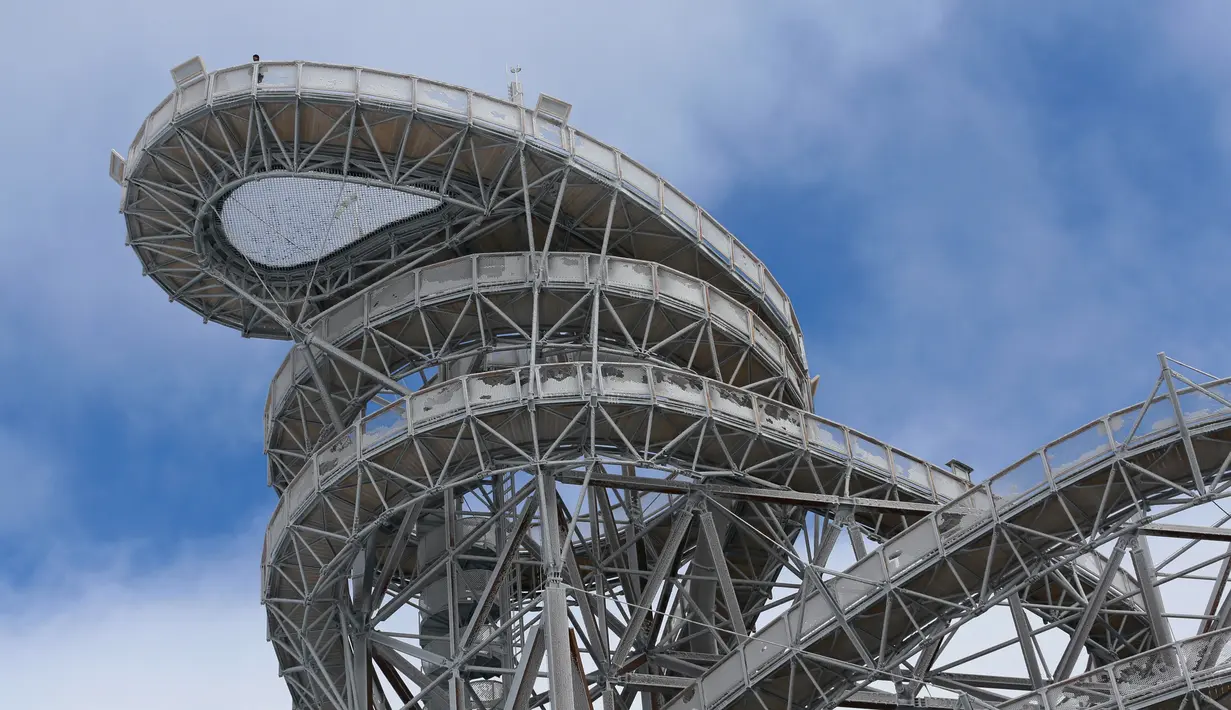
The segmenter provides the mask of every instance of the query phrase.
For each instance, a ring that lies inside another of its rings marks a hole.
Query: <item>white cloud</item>
[[[236,541],[221,540],[184,550],[164,567],[139,573],[127,559],[133,551],[120,548],[61,550],[54,565],[48,565],[17,589],[0,586],[0,647],[7,649],[0,671],[0,707],[70,707],[88,696],[91,707],[106,710],[165,707],[169,698],[186,710],[219,708],[265,710],[289,706],[289,697],[278,675],[274,653],[263,637],[264,615],[259,603],[259,530]]]
[[[1156,51],[1161,61],[1160,72],[1168,81],[1182,83],[1198,89],[1194,99],[1211,102],[1217,114],[1211,117],[1210,126],[1220,140],[1223,160],[1231,153],[1231,51],[1221,31],[1231,20],[1231,6],[1211,0],[1188,0],[1169,7],[1159,19],[1161,41]]]
[[[1215,271],[1231,254],[1231,244],[1217,223],[1193,229],[1210,215],[1185,213],[1153,191],[1161,185],[1135,183],[1131,168],[1144,147],[1118,139],[1111,126],[1067,123],[1066,106],[1049,104],[1014,85],[1024,59],[982,32],[969,14],[922,27],[913,50],[858,75],[863,84],[818,92],[818,99],[850,102],[812,134],[789,175],[817,193],[841,195],[856,216],[837,234],[818,213],[817,252],[809,257],[821,279],[840,265],[855,271],[834,276],[852,287],[840,305],[824,302],[836,289],[811,294],[802,278],[786,285],[804,319],[812,366],[823,375],[818,410],[941,462],[956,456],[980,467],[984,475],[1096,416],[1145,397],[1156,373],[1155,353],[1161,350],[1215,368],[1228,347],[1202,321],[1220,299]],[[848,313],[851,325],[838,330],[811,314]],[[1035,81],[1061,81],[1061,77],[1026,75]],[[1049,121],[1063,124],[1063,145]]]

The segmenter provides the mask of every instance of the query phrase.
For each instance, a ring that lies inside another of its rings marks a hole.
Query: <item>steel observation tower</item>
[[[197,57],[173,69],[174,91],[147,117],[126,155],[111,154],[130,248],[170,299],[245,336],[290,340],[291,348],[271,383],[264,416],[269,483],[281,496],[265,535],[261,594],[270,639],[296,710],[640,709],[649,710],[961,707],[1066,710],[1231,707],[1231,532],[1223,500],[1231,483],[1231,384],[1161,355],[1159,377],[1143,403],[1102,417],[977,484],[957,461],[940,467],[814,413],[803,337],[790,301],[763,263],[705,211],[643,165],[569,125],[569,104],[544,95],[526,109],[516,80],[506,100],[412,76],[309,62],[255,62],[210,73]]]

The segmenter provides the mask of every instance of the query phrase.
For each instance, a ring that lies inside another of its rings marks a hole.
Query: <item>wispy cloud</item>
[[[793,218],[793,239],[769,255],[803,316],[814,367],[823,377],[818,409],[942,461],[953,455],[977,464],[985,474],[1095,416],[1145,396],[1155,373],[1154,353],[1164,349],[1215,368],[1228,351],[1207,326],[1222,310],[1216,269],[1231,253],[1215,193],[1202,189],[1203,179],[1225,183],[1226,171],[1184,159],[1203,139],[1200,101],[1179,112],[1156,107],[1178,97],[1155,85],[1159,52],[1137,49],[1158,39],[1131,13],[1110,24],[1094,11],[1060,11],[1063,21],[1028,21],[1006,34],[1000,11],[963,10],[925,17],[919,32],[894,42],[897,54],[861,65],[854,82],[832,81],[822,49],[792,58],[807,76],[798,101],[818,108],[820,129],[789,131],[798,151],[767,168],[789,176],[778,207]],[[766,199],[781,183],[740,196],[740,200]],[[1086,38],[1079,51],[1065,40],[1074,33]]]
[[[65,550],[17,590],[0,583],[0,646],[12,650],[0,670],[0,702],[13,707],[35,704],[62,707],[78,704],[85,693],[99,710],[165,707],[168,697],[182,708],[277,708],[289,705],[287,690],[277,676],[276,660],[261,632],[265,619],[259,601],[259,531],[255,529],[238,540],[222,539],[183,549],[153,571],[136,568],[130,562],[132,551],[122,546],[91,546],[71,551]],[[64,668],[72,667],[72,682],[65,682]]]
[[[62,463],[53,447],[44,442],[21,436],[13,431],[0,427],[0,524],[0,545],[10,546],[15,544],[11,537],[17,535],[38,538],[63,512],[56,497],[64,494]]]

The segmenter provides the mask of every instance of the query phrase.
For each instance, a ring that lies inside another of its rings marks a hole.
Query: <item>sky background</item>
[[[9,9],[0,27],[0,147],[9,162],[0,175],[0,606],[0,707],[63,707],[87,699],[94,710],[161,708],[283,708],[288,700],[264,635],[258,588],[261,532],[274,504],[261,451],[261,414],[268,383],[287,345],[246,340],[167,301],[124,246],[118,187],[106,175],[108,151],[127,147],[145,115],[173,88],[168,69],[196,54],[212,69],[261,57],[348,63],[410,73],[503,95],[506,64],[519,63],[529,102],[542,90],[574,104],[571,122],[652,167],[701,203],[764,260],[791,297],[804,328],[812,372],[821,376],[816,411],[938,463],[959,457],[984,477],[1089,420],[1149,395],[1160,350],[1219,375],[1230,375],[1226,282],[1231,255],[1226,198],[1231,191],[1231,4],[1215,2],[1123,3],[770,2],[686,1],[465,3],[167,2],[44,0]]]

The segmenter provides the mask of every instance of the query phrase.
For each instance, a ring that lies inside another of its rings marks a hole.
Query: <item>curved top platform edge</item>
[[[571,159],[574,165],[608,181],[649,208],[690,239],[702,243],[765,300],[775,314],[796,334],[803,353],[802,333],[790,300],[760,259],[700,207],[664,179],[612,147],[545,114],[465,88],[406,75],[351,66],[295,61],[249,63],[209,72],[199,71],[182,81],[147,117],[131,143],[126,160],[113,151],[110,172],[126,191],[127,165],[135,165],[142,159],[145,148],[176,123],[212,106],[251,98],[310,97],[327,100],[350,100],[358,103],[425,112],[502,133]]]

